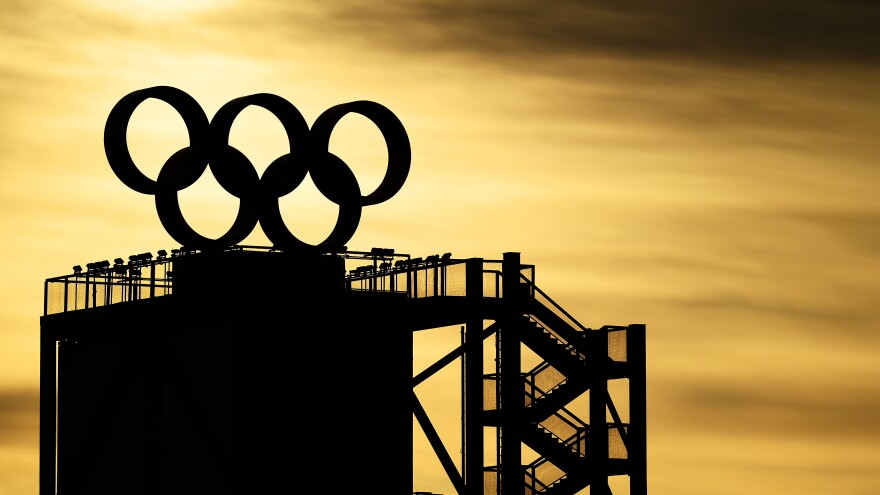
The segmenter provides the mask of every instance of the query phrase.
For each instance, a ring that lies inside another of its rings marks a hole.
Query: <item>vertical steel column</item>
[[[77,463],[78,453],[71,446],[70,442],[65,442],[66,428],[70,426],[70,415],[65,416],[65,411],[75,400],[71,388],[77,381],[76,371],[81,367],[77,350],[77,341],[69,337],[59,339],[56,335],[57,343],[57,360],[51,374],[57,378],[49,390],[56,391],[55,408],[51,413],[57,422],[54,427],[55,431],[55,438],[45,438],[46,442],[52,441],[54,445],[55,456],[50,460],[47,467],[54,470],[54,479],[49,484],[45,493],[54,494],[56,485],[60,494],[66,493],[62,488],[72,489],[77,474],[74,468]],[[91,435],[96,435],[92,430]]]
[[[230,422],[232,426],[230,433],[230,463],[233,467],[227,475],[230,486],[227,487],[229,495],[247,495],[244,488],[249,486],[248,471],[246,466],[247,456],[247,423],[253,419],[248,416],[245,404],[245,399],[248,395],[249,370],[251,366],[249,362],[250,341],[245,335],[247,328],[241,313],[247,310],[237,305],[229,316],[238,323],[228,331],[229,347],[229,376],[230,412]]]
[[[591,473],[590,490],[591,495],[611,495],[608,480],[609,467],[608,463],[609,443],[606,411],[608,394],[607,378],[608,348],[608,332],[604,330],[594,330],[589,333],[590,379],[589,402],[589,421],[590,425],[589,448],[590,469]]]
[[[465,325],[460,326],[460,347],[462,350],[460,358],[460,378],[461,402],[460,406],[461,434],[461,475],[463,486],[466,479],[467,470],[466,440],[465,431],[467,423],[467,401],[465,396],[466,392],[466,355]]]
[[[467,495],[484,495],[484,472],[483,457],[484,453],[483,428],[483,345],[482,341],[483,323],[482,307],[483,289],[483,261],[480,257],[466,260],[466,296],[470,308],[465,327],[465,346],[464,353],[465,365],[464,390],[465,407],[465,424],[463,436],[465,464],[462,468],[465,479],[465,491]]]
[[[647,495],[646,410],[646,337],[644,324],[634,324],[629,326],[626,332],[627,338],[627,359],[629,382],[630,423],[627,434],[630,443],[628,457],[630,476],[630,495]]]
[[[151,260],[150,269],[150,279],[149,296],[151,299],[155,297],[156,277],[156,262]]]
[[[56,397],[57,385],[56,380],[57,344],[55,336],[42,331],[40,346],[40,410],[39,443],[40,448],[39,457],[39,495],[55,495],[56,460]]]
[[[524,409],[524,386],[522,374],[521,354],[520,318],[523,312],[519,299],[520,253],[506,251],[503,255],[502,268],[502,291],[503,309],[500,333],[501,343],[501,393],[500,397],[501,407],[501,489],[502,493],[519,495],[524,492],[525,477],[522,466],[522,441],[521,434]]]

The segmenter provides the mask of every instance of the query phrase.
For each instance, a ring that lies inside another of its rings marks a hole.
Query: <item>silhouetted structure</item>
[[[646,493],[644,325],[586,329],[534,285],[534,266],[520,264],[519,253],[505,253],[503,260],[455,259],[449,255],[414,258],[385,249],[304,256],[263,248],[238,246],[217,252],[178,251],[154,257],[147,252],[123,261],[89,263],[86,270],[46,280],[45,314],[42,318],[41,494],[105,494],[261,493],[295,490],[307,480],[327,493],[356,493],[370,487],[383,493],[410,493],[412,488],[412,414],[416,417],[455,487],[464,495],[511,493],[572,494],[589,485],[593,494],[607,492],[607,476],[629,475],[632,494]],[[460,470],[448,455],[412,388],[463,356],[463,464]],[[413,377],[411,332],[460,324],[465,327],[463,346]],[[620,417],[606,390],[608,379],[629,379],[629,422]],[[483,428],[494,428],[498,437],[495,465],[483,465]],[[589,418],[578,418],[565,406],[581,394],[589,394]],[[524,345],[546,360],[534,369],[521,369],[520,356]],[[483,340],[496,338],[496,356],[483,356]],[[533,461],[523,462],[524,445],[540,455]],[[495,358],[496,373],[484,374],[483,362]]]
[[[75,266],[72,274],[46,280],[41,331],[41,396],[40,495],[136,495],[300,493],[309,490],[332,494],[367,493],[408,494],[412,489],[412,416],[419,422],[458,495],[521,494],[571,495],[588,486],[592,495],[609,493],[608,476],[629,475],[631,495],[646,494],[645,325],[585,328],[534,284],[534,266],[521,264],[519,253],[505,253],[502,260],[454,259],[450,253],[413,258],[383,247],[364,252],[347,251],[345,244],[357,228],[362,208],[394,197],[408,176],[411,154],[407,133],[393,112],[372,101],[356,101],[330,107],[309,127],[296,107],[276,95],[261,93],[230,100],[209,120],[193,97],[173,87],[158,86],[126,94],[110,112],[104,134],[105,151],[113,173],[132,190],[154,196],[161,223],[182,248],[138,255]],[[154,181],[133,163],[127,145],[127,124],[138,105],[153,97],[175,108],[186,125],[191,143],[169,157]],[[327,149],[335,125],[348,113],[359,113],[377,125],[388,147],[388,169],[378,188],[364,196],[350,167]],[[462,467],[450,458],[413,388],[460,357],[462,362]],[[209,167],[219,184],[241,202],[230,231],[214,240],[191,229],[180,211],[177,194],[196,181]],[[229,131],[239,112],[251,105],[266,109],[281,121],[292,150],[270,164],[261,176],[241,152],[229,145]],[[300,240],[285,226],[277,200],[296,189],[308,174],[326,198],[340,207],[337,222],[327,239],[313,246]],[[463,345],[413,377],[413,331],[461,325]],[[622,418],[608,392],[608,380],[628,379],[629,419]],[[273,248],[239,246],[259,221]],[[484,466],[484,429],[496,432],[495,465]],[[588,393],[589,417],[580,419],[566,405]],[[523,369],[522,352],[527,347],[543,360],[532,369]],[[495,338],[494,356],[484,356],[484,340]],[[494,359],[494,373],[483,371],[486,360]],[[525,446],[539,455],[524,460]]]

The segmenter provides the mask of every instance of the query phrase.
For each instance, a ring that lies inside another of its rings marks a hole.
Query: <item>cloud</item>
[[[779,1],[709,2],[678,0],[616,2],[571,0],[548,2],[505,2],[498,0],[455,2],[434,0],[373,3],[352,2],[336,3],[322,15],[322,29],[382,43],[402,51],[426,52],[445,51],[462,52],[488,57],[525,57],[531,61],[543,57],[602,55],[629,58],[670,58],[740,64],[789,61],[870,64],[880,59],[880,35],[876,29],[880,6],[872,2],[811,0],[794,4]]]
[[[666,416],[665,421],[683,421],[692,427],[714,432],[724,431],[734,434],[779,438],[783,437],[820,438],[836,438],[835,442],[851,441],[880,434],[880,389],[876,385],[876,379],[851,379],[849,383],[835,383],[831,386],[819,377],[809,382],[792,373],[788,380],[769,375],[749,381],[715,380],[665,382],[657,387],[662,389],[666,397],[665,406],[675,405],[677,416]]]
[[[36,439],[39,426],[39,391],[34,389],[18,389],[0,388],[0,444],[18,442],[30,443]]]

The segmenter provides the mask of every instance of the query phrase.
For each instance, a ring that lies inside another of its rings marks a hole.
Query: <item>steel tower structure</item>
[[[608,476],[629,476],[630,494],[646,494],[645,325],[583,327],[534,283],[535,266],[520,264],[520,253],[505,253],[500,260],[452,258],[449,254],[415,258],[386,249],[303,257],[263,248],[237,246],[216,252],[180,251],[89,264],[71,274],[46,280],[44,314],[41,320],[41,495],[132,493],[169,494],[201,492],[247,494],[322,485],[325,493],[351,493],[369,488],[386,493],[410,493],[412,482],[412,417],[416,419],[459,495],[510,494],[575,494],[589,485],[591,494],[609,493]],[[463,457],[460,465],[450,458],[414,388],[451,363],[463,361]],[[464,327],[464,344],[422,371],[412,372],[412,332],[456,325]],[[617,379],[628,380],[628,418],[622,417],[608,392],[608,382]],[[484,465],[486,428],[496,432],[494,463]],[[588,399],[589,415],[581,418],[566,406],[579,397]],[[527,370],[521,358],[526,347],[543,361]],[[494,338],[494,355],[485,355],[485,340]],[[524,451],[537,453],[538,458],[525,459]],[[492,359],[496,372],[484,372]]]
[[[72,274],[46,279],[41,323],[40,495],[169,495],[201,493],[237,495],[298,492],[406,494],[412,489],[412,418],[416,418],[458,495],[573,495],[588,487],[592,495],[609,495],[609,476],[629,476],[630,495],[646,494],[645,325],[584,327],[535,284],[535,266],[522,264],[519,252],[504,252],[502,259],[454,258],[448,253],[415,258],[381,247],[358,253],[345,247],[357,228],[362,208],[387,201],[401,189],[409,172],[412,150],[403,124],[386,106],[360,99],[328,108],[310,126],[293,104],[275,94],[257,93],[227,101],[210,120],[193,97],[171,86],[155,86],[130,92],[112,108],[104,130],[104,149],[112,171],[131,190],[154,197],[160,221],[182,249],[143,254],[75,266]],[[174,107],[188,128],[189,144],[169,157],[154,180],[141,172],[129,153],[126,131],[136,107],[152,98]],[[328,148],[335,125],[349,113],[363,115],[380,129],[388,151],[388,169],[376,189],[364,195],[351,168]],[[453,462],[414,390],[419,384],[454,361],[462,363],[462,465]],[[239,200],[239,210],[230,229],[217,239],[203,237],[186,222],[177,196],[209,169],[223,189]],[[291,148],[259,174],[244,154],[229,143],[229,132],[239,113],[251,105],[270,111],[284,127]],[[314,245],[301,241],[285,225],[278,200],[298,188],[307,175],[340,212],[329,237]],[[417,374],[412,368],[413,332],[452,326],[462,328],[462,345]],[[608,390],[611,380],[627,380],[627,411],[622,415]],[[258,223],[273,247],[239,246]],[[493,462],[486,464],[485,430],[495,431]],[[569,405],[581,398],[588,400],[588,413],[579,415]],[[526,365],[525,353],[538,357],[537,366]],[[494,339],[494,352],[486,356],[486,339]]]

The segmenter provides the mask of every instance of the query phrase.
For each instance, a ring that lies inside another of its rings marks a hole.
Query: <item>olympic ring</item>
[[[170,235],[184,247],[205,250],[228,247],[239,243],[249,235],[258,222],[276,248],[293,251],[322,252],[337,252],[353,235],[358,225],[363,207],[387,201],[400,190],[408,175],[411,161],[411,146],[401,121],[387,108],[375,102],[363,100],[336,105],[323,112],[310,127],[295,105],[276,95],[260,93],[233,99],[222,106],[210,121],[196,100],[182,90],[167,86],[157,86],[135,91],[120,99],[110,112],[104,129],[104,148],[110,167],[122,182],[135,191],[154,196],[160,221]],[[183,120],[189,135],[189,145],[172,154],[163,165],[156,179],[150,179],[134,163],[127,146],[127,129],[134,110],[149,98],[161,100],[176,110]],[[364,196],[352,170],[344,161],[329,151],[329,140],[336,125],[348,113],[360,114],[375,124],[382,133],[388,152],[386,175],[374,191]],[[178,193],[196,182],[208,167],[222,188],[240,200],[239,210],[231,228],[217,239],[202,236],[187,223],[180,209]],[[280,121],[287,135],[290,151],[274,160],[260,177],[250,160],[240,151],[228,143],[231,126],[239,114],[250,105],[265,108]],[[326,239],[315,245],[303,242],[290,232],[281,215],[278,199],[296,190],[305,178],[308,174],[317,188],[328,200],[339,206],[337,222]]]

